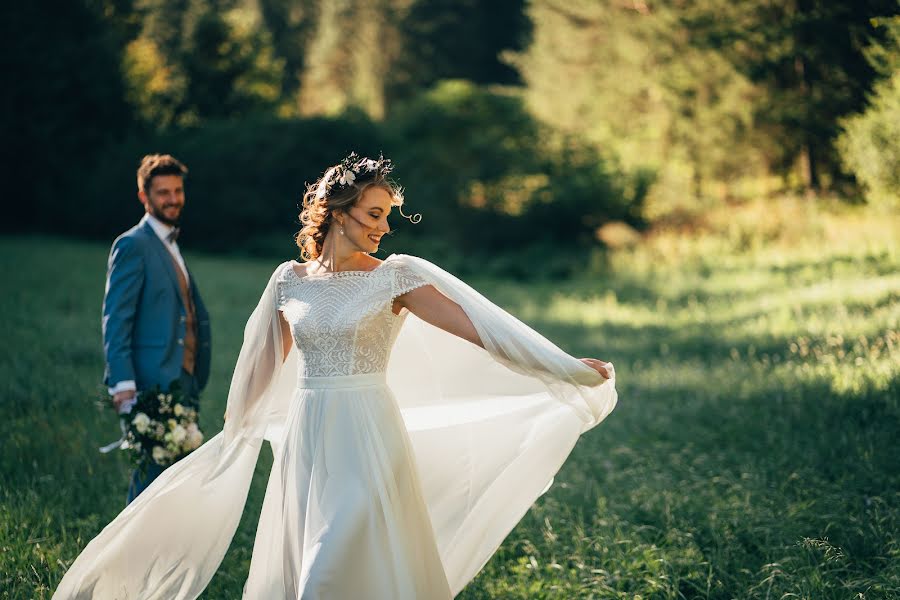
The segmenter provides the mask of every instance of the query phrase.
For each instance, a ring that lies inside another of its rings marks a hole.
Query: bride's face
[[[348,242],[362,252],[371,253],[377,251],[382,237],[391,231],[388,221],[388,217],[391,210],[391,195],[382,187],[370,187],[363,194],[357,203],[343,214],[337,216],[338,220],[343,223],[344,235]]]

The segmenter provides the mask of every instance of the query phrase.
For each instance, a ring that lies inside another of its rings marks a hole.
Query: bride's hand
[[[602,376],[606,379],[609,379],[611,375],[610,370],[607,369],[608,362],[597,359],[587,358],[580,359],[580,361],[598,372]]]

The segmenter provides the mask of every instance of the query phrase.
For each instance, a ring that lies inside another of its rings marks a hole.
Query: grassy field
[[[811,599],[900,598],[900,252],[889,234],[876,243],[821,243],[792,251],[747,249],[731,254],[716,246],[679,246],[671,237],[652,240],[642,249],[620,251],[603,277],[560,283],[521,284],[495,281],[472,281],[488,296],[526,320],[572,354],[616,361],[621,403],[607,421],[584,436],[548,493],[542,497],[460,598],[570,599],[603,598],[807,598]],[[77,552],[123,507],[129,470],[124,457],[97,454],[96,448],[116,437],[113,412],[98,407],[102,366],[99,320],[107,246],[54,239],[0,238],[3,266],[0,434],[0,599],[48,598]],[[187,255],[212,313],[214,357],[211,382],[203,397],[202,427],[217,432],[244,322],[274,264],[266,262]],[[239,599],[271,458],[264,449],[244,517],[230,551],[203,598]]]

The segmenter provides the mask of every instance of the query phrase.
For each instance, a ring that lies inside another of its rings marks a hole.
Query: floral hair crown
[[[354,152],[353,151],[338,164],[327,170],[318,185],[315,196],[316,200],[323,198],[331,191],[337,191],[351,186],[358,177],[370,175],[385,177],[394,169],[391,160],[381,156],[376,160],[359,156]]]
[[[334,192],[351,187],[358,177],[369,177],[386,179],[387,175],[393,170],[392,161],[380,155],[377,160],[359,156],[354,151],[347,156],[338,164],[328,169],[319,182],[314,197],[318,200],[323,198],[330,192]],[[421,222],[422,214],[405,215],[401,206],[399,210],[400,214],[414,223]]]

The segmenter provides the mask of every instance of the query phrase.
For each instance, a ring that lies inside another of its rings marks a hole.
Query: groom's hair
[[[151,154],[143,157],[137,172],[137,181],[138,189],[143,191],[149,193],[153,177],[163,175],[175,175],[183,177],[187,175],[188,169],[179,161],[172,156],[167,154]]]

